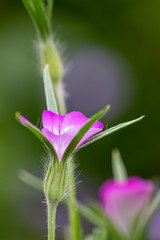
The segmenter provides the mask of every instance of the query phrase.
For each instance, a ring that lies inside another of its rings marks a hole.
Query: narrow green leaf
[[[40,20],[35,11],[33,4],[30,4],[29,0],[22,0],[23,3],[31,18],[37,28],[38,31],[43,38],[45,38],[45,35],[43,27],[40,22]]]
[[[34,20],[35,18],[35,12],[33,7],[28,0],[22,0],[23,3],[29,13],[33,18]]]
[[[38,190],[43,191],[43,181],[39,178],[31,174],[24,170],[20,170],[18,174],[19,178],[24,182],[29,185],[37,189]]]
[[[39,20],[39,23],[42,28],[49,37],[49,28],[46,16],[45,17],[45,12],[43,4],[41,0],[32,0],[33,5],[35,10],[36,15]]]
[[[82,148],[102,138],[110,134],[119,130],[128,126],[141,120],[145,117],[143,116],[141,116],[141,117],[134,120],[123,123],[120,124],[106,130],[95,135],[89,139],[84,144],[79,147]]]
[[[93,116],[92,117],[80,130],[77,134],[73,139],[67,148],[63,156],[62,161],[62,162],[66,160],[72,153],[75,148],[79,142],[85,134],[94,123],[97,120],[101,117],[109,110],[110,106],[108,105],[106,106],[100,111]]]
[[[92,223],[97,226],[101,229],[106,229],[108,232],[113,238],[113,239],[120,240],[125,240],[127,239],[123,236],[120,236],[119,234],[112,224],[109,219],[96,205],[95,209],[94,206],[85,206],[79,203],[77,207],[80,214],[87,219]]]
[[[118,180],[119,181],[125,181],[123,180],[127,179],[127,172],[124,164],[121,157],[120,153],[118,149],[116,149],[112,151],[112,164],[113,174],[114,178]]]
[[[51,21],[53,8],[54,0],[48,0],[48,6],[47,11],[48,9],[47,13],[48,23],[50,26]]]
[[[49,67],[47,64],[44,69],[43,76],[44,83],[44,87],[46,99],[47,109],[53,112],[58,114],[58,110],[55,96],[53,88],[52,82],[49,71]]]
[[[42,1],[40,0],[31,0],[34,7],[36,13],[40,20],[43,27],[47,30],[48,30],[48,26],[47,21],[45,14],[44,6]]]
[[[98,214],[89,207],[91,206],[86,206],[82,204],[79,203],[77,207],[78,210],[81,215],[87,219],[96,226],[101,227],[99,228],[104,228],[104,227],[106,223],[106,219],[100,215]]]
[[[51,144],[44,136],[40,130],[34,126],[26,123],[27,122],[22,122],[20,118],[20,113],[16,113],[15,116],[17,121],[19,122],[28,129],[42,141],[43,143],[54,157],[55,160],[58,161],[58,158],[55,150]]]

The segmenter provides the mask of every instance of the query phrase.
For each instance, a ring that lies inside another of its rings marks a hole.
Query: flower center
[[[55,135],[60,135],[67,134],[68,132],[69,135],[75,133],[76,135],[77,132],[76,127],[73,125],[69,125],[71,126],[68,126],[64,128],[60,128],[60,127],[56,129],[53,130],[55,131],[53,131]]]

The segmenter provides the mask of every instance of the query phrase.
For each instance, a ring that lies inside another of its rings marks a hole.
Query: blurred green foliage
[[[130,175],[139,175],[143,177],[160,176],[160,142],[159,138],[160,130],[160,113],[159,109],[160,95],[160,2],[156,0],[137,1],[117,0],[103,0],[99,1],[87,0],[56,0],[53,18],[53,24],[57,34],[70,51],[77,46],[85,44],[95,44],[114,51],[123,56],[133,68],[135,76],[135,93],[133,103],[129,109],[113,122],[108,124],[111,125],[133,119],[144,114],[147,116],[143,121],[121,131],[82,150],[78,155],[80,163],[79,169],[93,177],[98,185],[111,174],[111,150],[116,147],[120,149],[126,166]],[[46,229],[44,216],[45,212],[45,205],[40,202],[45,197],[40,195],[35,191],[26,186],[18,180],[17,173],[20,168],[24,168],[37,175],[43,175],[41,170],[44,153],[41,143],[15,121],[14,114],[18,110],[32,122],[37,123],[45,106],[44,94],[41,75],[39,70],[38,59],[36,55],[36,36],[31,22],[20,0],[1,0],[0,5],[0,117],[0,210],[1,214],[0,221],[0,239],[7,240],[45,239]]]

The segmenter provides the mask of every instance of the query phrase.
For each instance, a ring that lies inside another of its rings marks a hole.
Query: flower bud
[[[57,203],[61,201],[63,198],[66,192],[68,180],[67,177],[68,176],[67,171],[67,162],[59,164],[57,161],[51,161],[47,174],[45,179],[44,188],[44,192],[46,197],[49,201]]]
[[[117,231],[124,236],[129,237],[132,229],[137,220],[137,230],[139,230],[147,218],[148,211],[151,204],[154,191],[155,187],[152,181],[146,180],[136,177],[132,177],[120,182],[114,179],[108,181],[104,183],[100,189],[99,195],[100,201],[105,212],[108,218],[114,226]]]

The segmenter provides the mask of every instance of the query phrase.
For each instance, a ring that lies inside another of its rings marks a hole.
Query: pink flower
[[[59,160],[60,162],[62,158],[65,151],[72,140],[80,130],[89,120],[89,118],[85,117],[82,113],[78,112],[71,112],[65,115],[60,115],[47,110],[43,112],[42,119],[43,128],[41,129],[42,133],[48,140],[51,143],[55,150],[57,154]],[[103,129],[103,124],[97,121],[96,121],[86,133],[80,141],[76,147],[77,148],[81,145],[89,138],[93,135],[99,132]],[[26,123],[32,125],[28,120],[21,116],[20,119],[22,123]]]
[[[147,216],[147,211],[150,205],[154,190],[154,185],[151,181],[142,179],[137,177],[132,177],[122,182],[118,182],[117,180],[109,180],[104,183],[101,187],[99,193],[99,198],[103,208],[108,218],[112,223],[119,233],[123,234],[128,236],[131,229],[139,213],[140,217],[138,223],[138,227],[140,227],[143,221]]]

